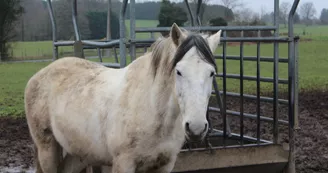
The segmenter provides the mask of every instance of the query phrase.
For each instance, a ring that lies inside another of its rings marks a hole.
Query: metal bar
[[[228,110],[227,109],[226,114],[234,116],[237,116],[241,117],[240,112]],[[255,120],[257,119],[257,115],[246,113],[244,113],[243,117]],[[264,122],[268,122],[271,123],[273,122],[273,118],[266,117],[264,116],[260,116],[260,120]],[[209,109],[210,111],[219,113],[221,112],[220,109],[212,107],[209,107]],[[278,120],[279,123],[283,125],[288,125],[289,123],[288,121],[282,120]]]
[[[77,22],[77,0],[73,0],[72,3],[73,1],[72,6],[72,17],[74,29],[75,37],[76,37],[75,40],[79,41],[81,40],[80,35],[80,34]]]
[[[198,0],[196,13],[198,26],[201,26],[201,20],[199,14],[200,16],[200,11],[202,3],[202,0]]]
[[[241,42],[240,45],[240,114],[241,112],[240,121],[240,132],[241,138],[240,136],[241,144],[242,145],[244,144],[243,140],[244,132],[244,99],[243,95],[244,89],[244,66],[243,59],[244,49],[243,51],[244,42]],[[243,31],[241,31],[241,35],[243,38]]]
[[[260,59],[260,61],[265,62],[274,62],[274,58],[270,57],[259,57]],[[257,59],[257,56],[244,56],[244,61],[255,61],[256,63]],[[226,59],[231,60],[240,60],[240,56],[232,55],[226,55]],[[279,58],[279,62],[282,63],[288,63],[288,58]],[[217,56],[213,56],[217,59],[223,59],[223,55],[215,55]]]
[[[213,84],[216,97],[218,105],[220,109],[220,110],[224,110],[222,101],[219,90],[218,91],[218,87],[215,77],[213,79]],[[225,116],[223,111],[223,113],[222,113],[221,111],[221,115],[224,116]],[[229,134],[230,136],[230,131]]]
[[[226,143],[226,138],[227,132],[226,134],[227,127],[227,123],[226,106],[226,98],[227,94],[226,79],[226,62],[227,46],[225,41],[223,44],[223,104],[224,102],[223,106],[224,106],[222,110],[223,118],[223,131],[224,137],[223,144],[225,147]],[[226,31],[223,31],[223,37],[226,38]]]
[[[52,37],[53,43],[52,42],[53,50],[53,62],[56,59],[58,59],[58,47],[54,44],[57,40],[57,36],[56,35],[57,31],[56,22],[54,18],[53,7],[52,9],[52,4],[51,0],[47,0],[47,4],[49,15],[51,20],[52,30]]]
[[[257,144],[261,143],[260,142],[260,124],[261,126],[260,121],[260,102],[261,104],[260,99],[261,101],[260,92],[260,44],[258,41],[257,46],[257,98],[256,96],[257,104]],[[258,35],[260,38],[260,31],[258,31]]]
[[[299,49],[299,41],[297,38],[295,41],[295,72],[295,101],[294,105],[296,106],[294,106],[295,114],[294,119],[295,129],[299,129],[300,128],[299,125],[299,118],[298,120],[299,112],[299,100],[298,85],[299,81],[298,76],[298,61],[299,57],[298,53]]]
[[[247,31],[256,30],[263,30],[261,31],[270,30],[275,30],[276,28],[276,26],[202,26],[201,28],[196,26],[194,27],[180,27],[187,30],[204,31],[217,31],[221,30],[232,31],[239,31],[243,30]],[[136,32],[159,32],[170,31],[171,28],[169,27],[156,27],[152,28],[146,27],[138,27],[137,29],[136,27]]]
[[[289,160],[287,170],[287,172],[292,173],[296,172],[295,171],[295,147],[294,130],[294,126],[295,106],[295,57],[295,53],[293,49],[295,48],[294,42],[289,42],[288,45],[288,55],[289,61],[288,76],[289,80],[287,81],[289,82],[288,86],[288,90],[289,96],[288,94],[289,104],[289,115],[288,113],[289,119]],[[294,0],[293,6],[292,7],[289,13],[288,22],[288,34],[289,38],[294,39],[293,20],[293,18],[300,0]]]
[[[109,42],[100,42],[85,40],[82,41],[83,45],[94,46],[96,46],[100,48],[107,48],[111,47],[115,45],[118,45],[120,42],[120,40],[116,39],[118,40],[113,40]]]
[[[106,40],[109,41],[111,40],[111,32],[112,34],[111,27],[111,17],[112,19],[111,14],[112,4],[112,0],[106,0],[108,1],[107,4],[107,29],[106,36]]]
[[[58,41],[53,43],[55,44],[53,45],[58,46],[73,46],[74,45],[74,41]]]
[[[191,26],[195,26],[194,22],[194,18],[191,10],[190,7],[188,0],[184,0],[185,3],[187,7],[190,17],[191,22]]]
[[[82,40],[82,44],[86,46],[96,46],[93,48],[110,48],[115,46],[119,44],[119,40],[117,39],[118,40],[113,40],[108,42],[92,41],[86,40]],[[75,42],[73,41],[58,41],[53,43],[55,44],[53,45],[58,46],[73,46]]]
[[[278,116],[278,67],[279,61],[278,63],[279,55],[279,46],[278,42],[274,42],[274,71],[273,69],[274,77],[274,84],[273,88],[274,92],[273,113],[273,120],[274,118],[273,127],[273,136],[274,136],[273,140],[274,144],[277,144],[278,142],[278,122],[277,124]],[[279,0],[275,0],[274,3],[274,25],[278,27],[277,28],[274,32],[274,37],[279,37]]]
[[[181,153],[185,152],[196,151],[200,152],[202,151],[206,151],[209,149],[205,148],[195,148],[193,149],[181,149],[180,151]],[[230,146],[222,147],[223,146],[212,147],[212,150],[215,150],[225,148],[240,148],[240,145],[228,145]],[[243,147],[250,147],[259,146],[258,144],[247,144],[243,145]],[[261,144],[259,145],[261,146],[272,145],[271,143],[263,143]]]
[[[115,62],[118,63],[119,61],[118,62],[118,57],[116,49],[116,47],[114,47],[114,52]]]
[[[213,129],[212,133],[208,136],[211,137],[221,137],[223,136],[223,132],[221,130]],[[253,142],[257,142],[257,139],[249,136],[244,136],[244,140],[245,139],[248,141]],[[228,138],[233,139],[239,139],[240,137],[240,135],[235,133],[231,133],[231,137]],[[267,140],[261,139],[260,138],[260,142],[263,143],[267,143],[272,144],[272,142]]]
[[[119,20],[120,22],[120,40],[119,44],[120,48],[120,62],[121,68],[125,67],[126,65],[126,50],[125,39],[126,41],[125,34],[125,23],[126,9],[128,0],[123,0],[121,8]]]
[[[240,75],[236,74],[226,74],[226,78],[239,79],[240,79]],[[260,80],[262,82],[271,82],[271,83],[273,82],[273,78],[265,77],[261,77]],[[256,81],[257,80],[256,77],[252,76],[244,76],[246,75],[243,76],[244,80]],[[279,79],[279,83],[282,84],[288,84],[288,80],[284,79]],[[218,77],[223,77],[223,75],[224,74],[220,73],[214,76]]]
[[[105,63],[101,62],[103,63],[99,63],[107,67],[116,68],[120,68],[120,64],[118,63]]]
[[[257,100],[257,96],[253,95],[245,94],[242,96],[246,99],[248,99]],[[273,102],[273,98],[267,97],[262,97],[264,96],[260,97],[260,101],[267,102]],[[228,96],[235,97],[240,97],[240,93],[228,92],[226,92],[227,97]],[[288,100],[280,99],[278,100],[280,104],[288,105]],[[220,91],[220,94],[222,94],[225,92]],[[213,92],[212,90],[212,94],[215,94],[214,90]]]
[[[100,60],[100,62],[103,62],[102,57],[101,49],[99,48],[97,48],[98,54],[98,56]]]
[[[244,38],[238,37],[226,37],[228,38],[224,38],[220,39],[220,42],[227,42],[225,41],[234,42],[239,42],[243,41],[248,42],[271,42],[275,41],[280,42],[289,42],[294,41],[286,37],[278,37],[280,38],[272,37],[259,37],[261,38],[255,37],[242,37]],[[134,39],[136,40],[132,40],[129,42],[140,43],[152,43],[156,41],[155,39],[144,39],[140,40],[138,39]]]
[[[136,37],[135,29],[136,25],[135,18],[135,0],[130,0],[130,37],[131,39],[135,39]],[[129,43],[131,44],[130,47],[130,54],[131,62],[135,60],[136,58],[136,43]]]

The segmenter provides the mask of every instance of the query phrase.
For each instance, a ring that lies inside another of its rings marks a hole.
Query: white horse
[[[62,58],[52,63],[38,72],[28,81],[25,91],[25,110],[30,133],[36,147],[37,161],[37,172],[52,173],[77,173],[89,165],[110,165],[113,173],[132,173],[136,172],[169,173],[173,169],[176,158],[185,140],[203,140],[208,130],[208,123],[206,117],[207,106],[211,94],[213,78],[216,73],[216,66],[213,54],[220,41],[221,30],[210,36],[191,33],[181,30],[175,23],[171,28],[169,37],[157,40],[152,46],[153,50],[138,58],[125,68],[117,69],[108,68],[96,63],[82,59],[70,57]],[[61,149],[68,153],[60,162]]]

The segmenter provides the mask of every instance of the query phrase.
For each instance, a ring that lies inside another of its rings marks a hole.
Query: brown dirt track
[[[299,99],[300,101],[300,116],[299,120],[301,129],[296,132],[296,164],[298,173],[321,173],[328,172],[328,92],[316,91],[310,93],[300,93]],[[1,117],[0,122],[0,171],[2,167],[18,167],[27,168],[33,166],[33,156],[32,143],[29,134],[25,118],[7,118]],[[245,120],[245,133],[250,136],[255,136],[256,126],[256,121]],[[239,111],[239,98],[227,98],[227,109]],[[257,113],[255,108],[256,102],[247,100],[245,100],[244,108],[246,113]],[[267,139],[271,139],[272,135],[270,135],[272,128],[268,123],[262,123],[261,133],[266,133],[262,137]],[[272,114],[272,104],[261,104],[261,113],[266,114]],[[279,137],[281,142],[288,142],[287,135],[287,128],[283,126],[279,126],[281,132],[285,133]],[[284,106],[279,106],[280,118],[286,119],[286,114],[287,108]],[[233,118],[234,125],[232,127],[233,131],[239,133],[239,118]],[[219,125],[220,123],[215,124]]]

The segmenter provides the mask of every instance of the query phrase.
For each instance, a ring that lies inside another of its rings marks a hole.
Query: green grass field
[[[328,77],[325,73],[328,65],[327,54],[327,48],[328,40],[323,39],[319,39],[321,36],[317,34],[323,32],[325,34],[323,37],[328,37],[328,31],[321,28],[310,27],[306,30],[311,33],[311,38],[315,38],[311,41],[301,41],[299,45],[299,88],[302,90],[318,89],[319,90],[327,90],[328,84]],[[40,69],[51,62],[39,62],[37,63],[0,63],[0,116],[19,116],[24,115],[23,99],[25,86],[29,78]],[[51,42],[43,42],[32,42],[16,43],[17,47],[28,50],[28,54],[32,56],[41,49],[49,49],[48,53],[43,57],[51,58]],[[273,77],[273,63],[261,62],[261,77]],[[256,76],[256,63],[254,62],[244,61],[244,75]],[[227,73],[239,74],[239,61],[229,60],[227,63]],[[239,79],[227,79],[227,90],[231,92],[239,92]],[[256,81],[244,81],[244,89],[245,93],[254,94],[256,91]],[[263,44],[261,47],[261,56],[273,56],[273,44]],[[287,63],[279,63],[279,79],[287,79]],[[245,56],[256,56],[256,45],[252,45],[245,45],[244,52]],[[288,52],[288,48],[287,44],[279,44],[279,54],[280,58],[287,57]],[[155,21],[137,21],[137,27],[151,27],[156,26]],[[273,88],[273,84],[271,83],[261,82],[261,88],[262,92],[272,92]],[[239,46],[228,46],[227,50],[229,55],[239,55]],[[222,60],[217,60],[219,73],[222,73]],[[104,62],[114,62],[114,58],[104,58]],[[286,91],[287,85],[279,85],[281,91]],[[216,54],[222,54],[222,45],[217,50]],[[68,51],[69,47],[66,47],[59,51],[62,52]],[[218,79],[220,89],[222,89],[222,80]],[[89,59],[92,61],[100,61],[97,59]],[[279,31],[283,33],[283,28]]]
[[[33,42],[16,42],[12,43],[13,48],[14,48],[12,52],[11,52],[15,60],[39,59],[51,58],[52,56],[52,41],[37,41]],[[136,23],[136,27],[156,27],[159,21],[155,20],[137,20]],[[59,56],[64,56],[65,54],[73,52],[73,47],[71,46],[68,46],[64,47],[59,47]],[[137,33],[135,38],[142,39],[146,39],[151,37],[150,33]],[[127,31],[126,35],[129,36],[130,30],[130,21],[126,19],[126,27]],[[97,54],[96,50],[87,50],[84,52],[88,55],[95,55]],[[160,35],[158,34],[160,33],[155,33],[155,37]]]
[[[12,43],[13,49],[12,53],[15,61],[16,60],[39,59],[52,58],[52,41],[37,41],[35,42],[16,42]],[[303,38],[310,38],[310,39],[326,41],[328,40],[328,26],[310,26],[306,27],[305,25],[295,25],[294,29],[295,35],[299,35]],[[159,21],[153,20],[136,20],[136,27],[156,27]],[[64,56],[68,54],[72,54],[73,50],[73,46],[69,46],[65,47],[59,47],[59,56]],[[151,37],[150,33],[137,33],[136,36],[139,39],[146,39]],[[284,25],[280,25],[280,31],[281,35],[288,33],[288,28],[285,28]],[[96,50],[86,50],[85,53],[90,56],[97,55]],[[126,19],[127,36],[130,32],[130,21]],[[155,32],[155,37],[157,37],[161,34]],[[305,28],[306,35],[303,35],[303,31]]]

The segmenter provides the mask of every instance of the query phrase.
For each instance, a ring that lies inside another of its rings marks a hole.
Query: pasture
[[[328,114],[327,99],[328,77],[326,73],[328,65],[327,53],[328,37],[328,26],[315,26],[305,27],[306,35],[302,35],[305,26],[299,25],[295,25],[295,33],[301,36],[301,40],[299,44],[299,74],[300,106],[300,124],[301,128],[298,132],[296,145],[297,159],[296,157],[297,172],[326,172],[328,165],[328,150],[322,146],[328,145],[327,137],[328,131]],[[29,78],[36,72],[51,62],[21,62],[17,63],[1,62],[0,67],[0,131],[5,132],[1,139],[12,139],[3,143],[8,148],[3,152],[6,154],[0,154],[0,165],[23,165],[27,168],[32,165],[32,152],[30,148],[31,142],[28,135],[28,131],[24,117],[24,106],[23,99],[25,86]],[[14,60],[35,59],[50,59],[52,52],[51,41],[41,41],[37,42],[19,42],[13,43],[14,47],[13,54]],[[261,77],[273,77],[273,63],[261,62]],[[244,75],[256,76],[256,62],[244,61]],[[233,60],[227,60],[227,73],[232,74],[239,74],[239,61]],[[227,92],[239,92],[239,79],[227,79]],[[244,94],[256,94],[256,81],[244,81]],[[244,44],[244,56],[256,56],[256,44]],[[273,56],[273,44],[261,44],[261,56]],[[271,95],[273,91],[273,84],[264,82],[261,82],[261,91],[262,95]],[[288,75],[287,67],[287,63],[279,63],[279,79],[287,79]],[[158,21],[137,21],[137,27],[155,27]],[[286,58],[288,53],[287,44],[279,44],[279,58]],[[228,45],[227,48],[228,55],[239,55],[239,45]],[[72,55],[72,47],[59,48],[60,57],[65,56]],[[284,97],[287,90],[287,85],[279,84],[279,91]],[[218,72],[222,74],[222,60],[217,60]],[[252,111],[254,104],[245,102],[245,109]],[[149,38],[150,34],[138,34],[137,39]],[[114,62],[114,57],[105,57],[103,62]],[[88,51],[86,51],[86,56],[92,56],[96,55],[96,51]],[[288,31],[281,25],[280,32],[282,35]],[[216,54],[222,54],[222,45],[217,48]],[[218,77],[219,89],[222,89],[222,80]],[[129,34],[129,20],[125,23]],[[87,58],[91,61],[100,61],[96,58]],[[16,116],[17,120],[9,119]]]

